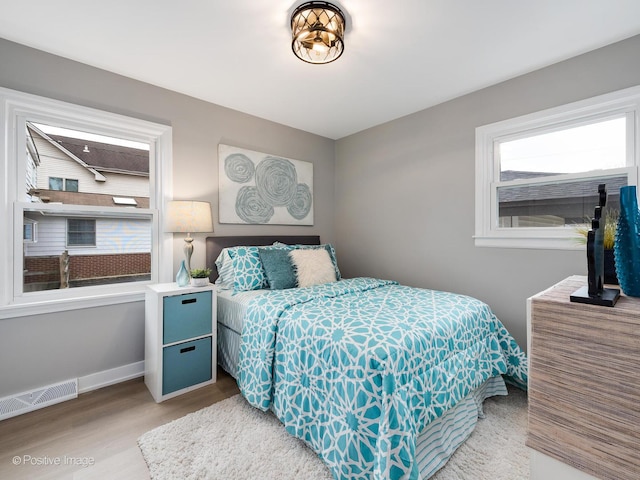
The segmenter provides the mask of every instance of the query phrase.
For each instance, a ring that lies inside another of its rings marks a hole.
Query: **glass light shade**
[[[292,50],[296,56],[307,63],[320,64],[332,62],[341,56],[344,46],[345,17],[341,10],[328,2],[305,2],[295,9],[291,18],[292,40]]]

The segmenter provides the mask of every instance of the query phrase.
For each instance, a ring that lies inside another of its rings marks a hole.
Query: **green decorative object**
[[[190,282],[192,286],[197,287],[201,287],[205,286],[209,284],[209,276],[212,269],[206,268],[204,269],[192,269],[190,273],[191,273],[191,280]]]
[[[192,269],[191,272],[191,278],[207,278],[209,277],[211,273],[211,269],[207,268],[203,269]]]

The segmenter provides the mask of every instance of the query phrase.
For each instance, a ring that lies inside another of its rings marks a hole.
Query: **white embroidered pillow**
[[[306,249],[292,250],[289,254],[296,271],[298,287],[305,287],[317,284],[327,283],[336,281],[336,272],[327,249],[322,249]]]

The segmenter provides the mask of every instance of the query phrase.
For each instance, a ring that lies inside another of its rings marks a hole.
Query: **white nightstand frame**
[[[217,351],[216,310],[217,306],[216,289],[213,284],[203,287],[180,287],[175,283],[148,285],[145,292],[145,383],[156,402],[161,402],[168,399],[216,382]],[[207,381],[195,384],[185,388],[163,395],[162,391],[163,367],[163,348],[175,344],[211,337],[211,366],[212,378]],[[165,297],[204,292],[211,291],[212,304],[211,333],[166,344],[163,343],[163,331],[164,301]]]

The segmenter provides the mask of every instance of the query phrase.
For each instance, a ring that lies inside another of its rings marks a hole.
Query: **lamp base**
[[[194,247],[192,243],[194,239],[190,237],[189,233],[188,236],[183,240],[185,240],[185,244],[183,248],[183,249],[185,255],[186,267],[189,274],[189,278],[191,275],[191,259]]]

